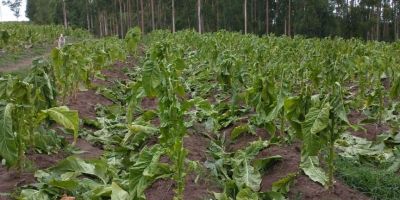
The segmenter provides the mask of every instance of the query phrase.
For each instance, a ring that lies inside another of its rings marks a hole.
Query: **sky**
[[[4,6],[0,0],[0,21],[17,21],[17,19],[14,15],[12,11],[10,10],[8,6]],[[20,10],[20,15],[21,15],[18,19],[18,21],[25,21],[30,20],[25,17],[26,4],[27,0],[22,0],[22,4]]]

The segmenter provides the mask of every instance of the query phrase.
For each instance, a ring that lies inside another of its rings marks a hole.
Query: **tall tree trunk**
[[[144,11],[143,0],[140,0],[140,4],[141,14],[141,27],[143,34],[145,32],[144,17]]]
[[[287,19],[288,18],[284,17],[284,35],[288,35],[287,32]]]
[[[291,16],[292,12],[291,14],[292,10],[291,5],[291,0],[287,0],[289,1],[288,6],[288,35],[291,36]]]
[[[381,19],[380,21],[381,17],[381,3],[379,0],[377,10],[377,18],[376,33],[376,40],[378,40],[379,42],[380,38],[380,27]]]
[[[244,14],[244,33],[247,34],[247,27],[248,29],[247,24],[247,0],[244,0],[244,6],[243,4]]]
[[[154,32],[155,28],[155,22],[154,7],[154,0],[151,0],[151,8],[152,22],[152,29]]]
[[[278,23],[279,13],[280,9],[279,8],[279,0],[276,0],[275,16],[275,27],[277,27]],[[277,28],[275,29],[278,34],[277,29],[278,31],[278,29]]]
[[[216,30],[219,30],[220,18],[219,8],[219,4],[217,0],[215,3],[216,7]]]
[[[265,22],[266,30],[266,34],[269,34],[269,20],[270,22],[269,16],[270,12],[269,14],[269,0],[264,1],[266,2],[266,9]]]
[[[172,32],[175,33],[176,32],[175,21],[175,0],[172,0]]]
[[[64,28],[67,29],[68,27],[67,17],[66,6],[65,0],[63,0],[63,12],[64,24]]]
[[[141,22],[140,21],[140,14],[139,16],[140,12],[140,1],[138,0],[136,0],[136,16],[135,14],[137,22],[137,26],[140,26]]]
[[[201,35],[202,31],[202,25],[201,20],[202,22],[201,15],[201,0],[197,0],[197,10],[198,26],[198,31]]]
[[[396,42],[398,39],[398,26],[397,11],[397,0],[393,0],[393,19],[394,39]]]
[[[106,13],[104,11],[103,16],[103,22],[104,32],[103,32],[105,36],[109,35],[109,31],[108,30],[109,26],[108,17]]]
[[[122,4],[122,0],[119,0],[119,5],[120,21],[120,29],[119,27],[120,33],[120,37],[122,38],[124,34],[123,23],[123,17]]]
[[[128,0],[127,3],[127,25],[129,28],[132,27],[132,23],[130,22],[132,22],[131,17],[132,19],[131,10],[131,0]]]
[[[87,26],[87,30],[90,31],[90,21],[89,12],[90,12],[88,4],[89,4],[88,0],[86,0],[86,14]]]

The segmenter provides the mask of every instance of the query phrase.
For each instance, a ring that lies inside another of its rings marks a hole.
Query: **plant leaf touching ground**
[[[0,105],[0,156],[6,160],[6,165],[9,166],[13,166],[18,160],[18,156],[17,141],[16,136],[13,130],[13,124],[12,113],[13,105],[11,104],[8,104],[4,105]]]
[[[41,113],[45,114],[52,120],[63,126],[68,129],[72,130],[74,134],[74,142],[75,144],[78,136],[79,123],[79,119],[78,112],[76,111],[71,110],[67,107],[63,106],[61,107],[56,107],[45,110],[44,109]],[[40,116],[39,119],[44,119],[45,117]]]
[[[318,166],[319,164],[318,157],[309,156],[311,157],[307,157],[300,165],[300,167],[307,176],[311,178],[310,179],[323,185],[324,186],[326,186],[328,182],[328,178],[326,174],[323,170],[323,169]]]

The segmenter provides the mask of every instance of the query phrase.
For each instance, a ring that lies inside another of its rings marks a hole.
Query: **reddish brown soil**
[[[21,186],[35,182],[34,173],[31,171],[27,172],[23,172],[20,176],[18,171],[13,169],[7,170],[5,166],[0,166],[0,193],[6,193],[11,191]],[[61,152],[58,154],[48,155],[33,153],[27,153],[27,162],[32,162],[35,168],[42,169],[47,168],[54,165],[59,161],[68,156],[65,153]]]
[[[154,110],[158,108],[158,100],[155,98],[150,98],[146,97],[142,99],[141,104],[142,109],[149,110]]]
[[[78,110],[80,119],[81,118],[89,118],[94,119],[96,116],[95,107],[97,104],[106,105],[112,105],[112,103],[113,102],[99,94],[96,94],[94,90],[89,90],[87,91],[79,92],[76,94],[76,98],[72,97],[67,101],[70,102],[66,105],[70,108],[74,110]]]
[[[107,77],[105,78],[110,81],[117,80],[127,80],[129,77],[123,72],[123,68],[130,66],[132,64],[125,62],[116,62],[114,65],[106,69],[102,70],[102,74]]]
[[[220,132],[222,132],[225,136],[227,144],[227,150],[233,152],[237,150],[245,148],[250,143],[259,140],[259,139],[266,140],[270,138],[269,134],[267,133],[265,129],[257,128],[256,130],[256,134],[254,135],[250,133],[242,133],[239,137],[234,140],[231,139],[231,134],[234,128],[238,126],[246,124],[243,120],[242,122],[236,123],[233,125],[229,126]]]
[[[84,159],[93,159],[98,158],[103,154],[103,150],[99,148],[95,147],[84,139],[78,138],[77,142],[76,142],[75,146],[81,150],[82,152],[79,156]],[[74,138],[71,137],[67,138],[67,140],[72,143],[73,139]]]
[[[159,179],[153,183],[150,187],[145,190],[145,195],[147,200],[172,200],[174,196],[174,189],[176,186],[175,182],[169,179]]]
[[[389,130],[389,127],[385,124],[378,124],[375,123],[371,124],[366,124],[362,126],[365,130],[361,129],[354,131],[356,130],[349,129],[354,136],[365,138],[369,140],[375,140],[378,135],[383,133]],[[367,116],[366,116],[360,112],[352,111],[348,116],[349,122],[356,125],[358,124],[363,120],[367,118]]]
[[[206,138],[200,135],[196,134],[190,134],[190,135],[184,138],[184,146],[188,151],[188,159],[195,161],[198,161],[202,163],[206,161],[207,159],[207,147],[209,146],[209,142],[211,142]]]
[[[195,183],[196,175],[192,174],[188,174],[186,178],[184,193],[184,198],[182,199],[189,200],[198,200],[211,199],[212,195],[212,192],[221,192],[221,189],[215,186],[216,184],[207,179],[201,178]],[[172,200],[175,194],[176,185],[174,181],[170,179],[160,179],[156,181],[145,191],[146,199],[151,200]]]
[[[272,183],[273,183],[283,178],[292,173],[296,174],[299,172],[300,156],[300,143],[296,143],[290,146],[279,146],[273,145],[262,151],[260,153],[257,158],[262,158],[274,156],[278,155],[282,156],[282,160],[275,164],[269,169],[267,170],[262,179],[261,186],[261,191],[267,191],[271,190]]]
[[[288,194],[289,199],[293,199],[316,200],[368,200],[369,198],[360,192],[355,190],[344,184],[339,181],[336,182],[332,191],[327,190],[317,183],[314,182],[305,175],[301,175],[296,178],[294,185],[290,189],[289,196]]]

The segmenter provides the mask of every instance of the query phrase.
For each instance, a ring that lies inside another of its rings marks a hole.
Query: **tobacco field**
[[[223,31],[201,34],[191,31],[172,33],[168,31],[157,31],[142,36],[139,28],[129,30],[124,39],[113,37],[97,39],[80,30],[70,32],[80,39],[59,49],[53,48],[48,58],[36,59],[26,75],[0,74],[0,199],[42,200],[53,199],[133,200],[140,199],[168,200],[177,199],[256,200],[307,199],[398,199],[400,194],[400,43],[370,42],[335,38],[317,39],[246,35]],[[10,49],[32,43],[32,38],[38,41],[46,40],[44,33],[32,31],[33,34],[22,39],[0,30],[0,49]],[[38,25],[37,30],[47,30],[51,39],[59,34],[56,27],[51,32]]]

